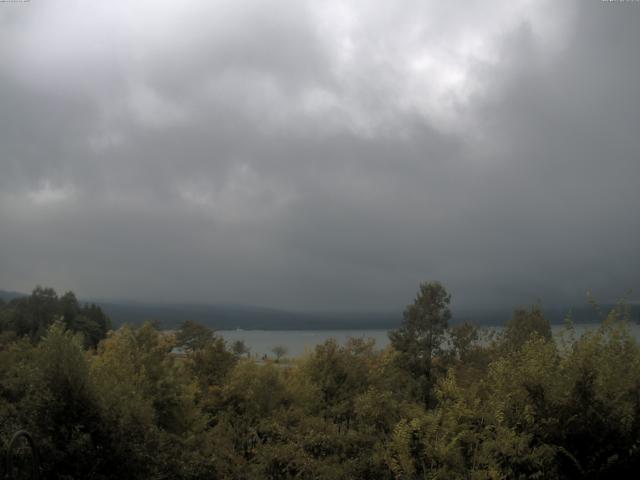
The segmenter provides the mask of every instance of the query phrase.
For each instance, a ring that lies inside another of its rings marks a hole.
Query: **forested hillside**
[[[209,328],[187,321],[174,336],[161,332],[151,322],[137,327],[125,326],[107,333],[108,320],[97,307],[79,305],[71,292],[59,297],[51,289],[37,289],[31,296],[0,305],[0,436],[6,440],[16,429],[30,430],[39,448],[43,479],[372,479],[635,478],[640,468],[640,346],[628,331],[628,316],[623,305],[612,309],[597,329],[577,338],[569,321],[563,335],[553,339],[548,321],[537,307],[517,309],[501,335],[492,335],[470,324],[451,326],[450,296],[440,283],[422,283],[414,302],[406,308],[402,325],[390,333],[390,347],[379,351],[372,342],[354,338],[344,346],[329,340],[301,359],[258,362],[232,349]]]
[[[246,305],[148,302],[137,302],[122,300],[106,300],[92,299],[88,302],[78,299],[79,303],[88,303],[98,306],[109,318],[115,329],[125,324],[141,325],[150,319],[164,329],[175,329],[186,319],[192,320],[217,330],[351,330],[394,329],[398,327],[402,319],[402,312],[394,310],[350,311],[337,311],[319,312],[311,310],[303,311],[292,311]],[[512,313],[509,304],[498,306],[453,309],[452,325],[467,322],[480,326],[502,326]],[[608,311],[616,306],[611,304],[601,304],[600,312],[589,305],[567,305],[540,306],[546,319],[553,325],[562,324],[569,313],[577,322],[591,324],[599,322],[602,317],[602,311]],[[30,296],[23,293],[0,290],[0,302]],[[634,321],[640,321],[640,303],[628,304],[630,318]]]

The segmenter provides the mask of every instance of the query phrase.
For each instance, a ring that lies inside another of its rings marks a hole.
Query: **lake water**
[[[386,330],[319,330],[315,331],[299,330],[272,331],[266,330],[223,330],[217,332],[230,344],[237,340],[243,340],[250,349],[252,355],[264,355],[273,356],[272,349],[276,346],[284,346],[287,350],[287,356],[296,357],[314,349],[316,345],[320,344],[331,338],[336,339],[340,344],[344,344],[349,337],[364,338],[374,338],[377,348],[383,349],[389,342]],[[576,337],[588,330],[597,328],[598,324],[575,324]],[[640,324],[631,324],[631,330],[636,339],[640,341]],[[565,328],[561,325],[553,325],[552,329],[555,336]],[[503,327],[486,327],[499,331]]]
[[[251,354],[274,356],[271,351],[275,346],[284,346],[287,350],[287,356],[296,357],[314,349],[316,345],[320,344],[331,338],[336,339],[340,344],[344,344],[349,337],[374,338],[377,348],[384,348],[388,343],[387,330],[333,330],[303,331],[295,330],[279,331],[257,330],[236,330],[226,331],[216,331],[230,344],[238,340],[243,340],[250,349]]]

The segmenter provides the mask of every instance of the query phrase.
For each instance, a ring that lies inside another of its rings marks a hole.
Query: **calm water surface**
[[[284,346],[287,350],[287,356],[299,356],[314,349],[316,345],[320,344],[331,338],[336,339],[340,344],[344,344],[349,337],[366,338],[374,338],[377,348],[384,348],[388,343],[387,330],[332,330],[304,331],[293,330],[279,331],[257,330],[236,330],[226,331],[216,331],[228,341],[226,342],[231,343],[237,340],[243,340],[250,349],[252,354],[273,356],[271,350],[276,346]]]
[[[251,354],[260,356],[265,355],[272,356],[271,350],[276,346],[284,346],[287,350],[287,356],[299,356],[314,349],[316,345],[320,344],[330,338],[336,339],[340,344],[344,344],[350,337],[374,339],[378,348],[383,349],[389,342],[386,330],[319,330],[315,331],[301,330],[271,331],[267,330],[223,330],[217,332],[229,343],[242,339],[251,350]],[[577,337],[588,330],[597,328],[598,324],[577,324],[574,328]],[[636,339],[640,341],[640,325],[632,324],[631,330]],[[565,328],[561,325],[554,325],[552,328],[554,335],[558,335]],[[500,332],[503,327],[487,327]]]

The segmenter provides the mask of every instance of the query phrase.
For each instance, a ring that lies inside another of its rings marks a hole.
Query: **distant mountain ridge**
[[[139,323],[145,320],[156,320],[165,328],[174,328],[186,320],[192,320],[209,326],[217,330],[245,329],[250,330],[306,330],[329,329],[381,329],[394,328],[400,321],[401,315],[396,315],[378,312],[364,313],[335,313],[327,314],[308,312],[295,312],[261,307],[230,305],[168,304],[104,302],[96,302],[110,317],[115,325],[126,323]]]
[[[9,301],[15,298],[19,298],[29,296],[29,294],[22,293],[20,292],[10,291],[0,290],[0,299],[7,301]]]
[[[217,330],[322,330],[361,329],[365,330],[397,328],[402,321],[402,311],[342,312],[323,313],[315,312],[295,312],[264,307],[217,304],[161,303],[87,299],[80,299],[81,303],[96,303],[111,318],[114,327],[126,324],[140,324],[147,320],[157,321],[162,328],[172,329],[177,327],[185,320],[196,321]],[[453,307],[453,324],[469,321],[479,325],[488,326],[502,325],[512,316],[513,308],[508,307],[489,309],[457,309]],[[571,311],[574,323],[595,323],[601,321],[600,314],[591,305],[573,306],[543,307],[546,318],[553,324],[562,323]],[[6,301],[29,295],[24,293],[0,290],[0,297]],[[640,304],[629,304],[632,320],[640,322]],[[606,313],[614,306],[610,304],[600,305],[600,312]]]

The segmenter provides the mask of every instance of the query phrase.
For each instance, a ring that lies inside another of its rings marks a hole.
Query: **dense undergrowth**
[[[404,326],[391,334],[391,345],[379,351],[373,342],[354,338],[344,346],[330,340],[290,363],[260,362],[232,352],[222,339],[190,322],[176,335],[163,333],[151,323],[107,332],[100,312],[49,292],[45,303],[42,289],[28,298],[0,305],[0,435],[5,438],[20,427],[32,432],[40,451],[44,479],[400,479],[635,478],[640,468],[640,347],[630,332],[622,307],[612,310],[598,328],[577,337],[569,322],[563,334],[552,338],[549,325],[538,308],[517,311],[501,335],[490,336],[468,324],[449,327],[448,298],[439,284],[423,284],[414,304],[406,308]],[[186,346],[187,355],[175,355],[176,345]]]

